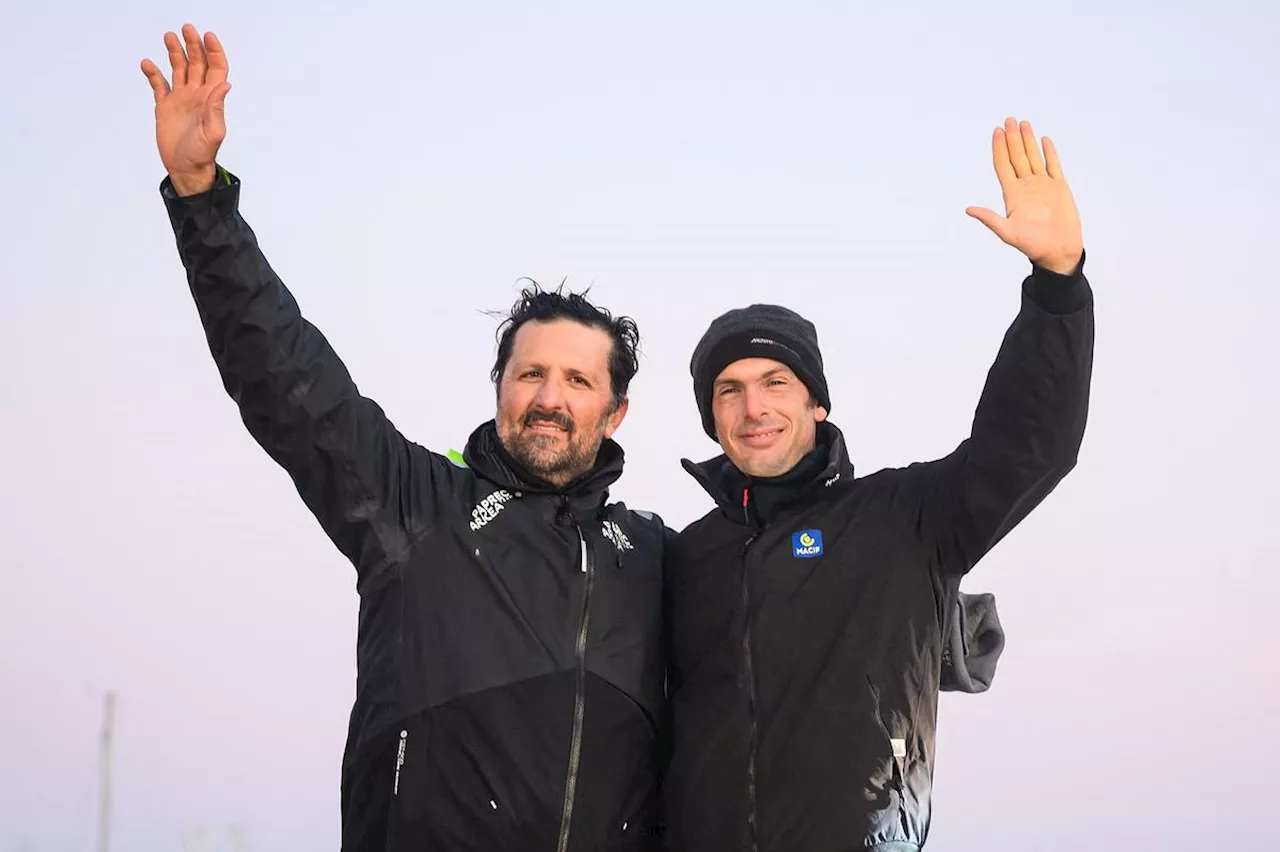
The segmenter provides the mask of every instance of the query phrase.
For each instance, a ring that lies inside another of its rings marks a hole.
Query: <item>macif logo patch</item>
[[[792,538],[793,550],[793,555],[798,558],[811,558],[823,554],[823,547],[822,534],[820,530],[805,530],[794,533]]]

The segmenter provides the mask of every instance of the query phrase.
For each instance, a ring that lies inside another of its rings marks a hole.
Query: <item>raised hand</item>
[[[1006,211],[1004,217],[987,208],[968,207],[966,213],[986,225],[1003,241],[1019,250],[1037,265],[1054,272],[1068,274],[1074,271],[1082,258],[1083,238],[1077,207],[1063,175],[1056,148],[1048,137],[1043,138],[1043,157],[1029,122],[1007,118],[1004,127],[994,130],[992,142],[993,162],[1001,188]]]
[[[206,33],[202,41],[195,27],[187,23],[182,29],[182,40],[172,32],[165,33],[164,40],[172,71],[172,86],[154,62],[144,58],[140,67],[150,83],[155,97],[156,137],[161,160],[178,194],[186,196],[206,191],[213,187],[216,175],[215,158],[226,133],[225,116],[225,98],[230,89],[227,58],[217,37],[211,32]]]

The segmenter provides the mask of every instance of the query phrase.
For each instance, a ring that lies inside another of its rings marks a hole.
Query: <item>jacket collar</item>
[[[470,436],[464,454],[465,462],[476,474],[502,488],[519,491],[525,494],[556,497],[561,511],[568,511],[575,515],[600,513],[607,502],[610,486],[622,475],[625,453],[613,439],[606,439],[602,444],[594,466],[562,487],[554,485],[527,471],[504,447],[498,435],[495,421],[490,420],[476,428]]]
[[[712,497],[728,517],[742,523],[755,523],[757,517],[744,506],[744,493],[763,487],[779,486],[787,491],[787,498],[780,504],[779,508],[806,501],[816,501],[835,490],[834,485],[853,481],[854,469],[848,456],[844,439],[839,429],[825,420],[817,426],[816,444],[827,448],[824,463],[816,468],[817,472],[792,483],[786,479],[791,472],[775,478],[752,478],[738,470],[724,453],[699,464],[682,458],[682,465]],[[763,522],[768,523],[773,518],[765,517]]]

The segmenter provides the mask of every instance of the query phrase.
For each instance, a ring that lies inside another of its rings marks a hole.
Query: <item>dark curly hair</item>
[[[613,410],[617,409],[626,397],[630,382],[637,372],[639,364],[639,330],[634,320],[626,316],[614,317],[610,312],[591,303],[586,297],[589,290],[582,293],[565,292],[563,283],[554,291],[543,290],[535,280],[524,279],[530,281],[508,313],[496,313],[503,318],[496,332],[498,347],[495,363],[491,371],[491,380],[498,386],[512,353],[515,335],[521,326],[530,320],[547,322],[562,319],[572,320],[590,328],[597,328],[609,334],[613,342],[609,360],[609,368]]]

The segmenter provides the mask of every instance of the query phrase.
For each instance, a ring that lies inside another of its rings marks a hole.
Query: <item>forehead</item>
[[[515,332],[511,357],[513,363],[554,366],[586,372],[607,372],[613,342],[611,336],[604,330],[567,319],[557,319],[548,321],[532,320],[525,323]]]
[[[782,362],[772,359],[757,357],[738,359],[726,366],[716,378],[715,383],[730,382],[750,383],[775,374],[795,378],[794,372]]]

